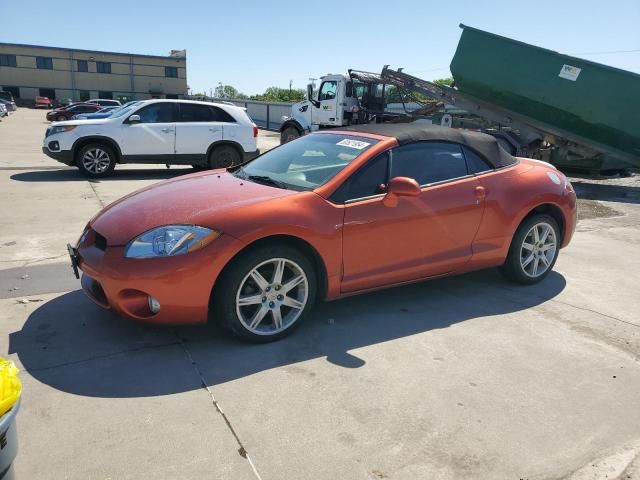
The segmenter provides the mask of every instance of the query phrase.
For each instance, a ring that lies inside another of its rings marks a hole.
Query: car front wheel
[[[317,284],[315,271],[310,261],[296,249],[286,246],[270,245],[250,251],[237,259],[225,271],[220,280],[220,286],[213,298],[213,312],[222,325],[244,340],[259,343],[274,341],[290,334],[300,323],[315,301]]]
[[[76,157],[76,164],[82,174],[90,178],[99,178],[108,176],[114,170],[116,162],[116,156],[113,148],[107,145],[99,143],[92,143],[81,148]]]
[[[512,242],[507,259],[501,270],[508,278],[522,284],[533,284],[539,282],[549,274],[553,268],[558,256],[561,240],[560,230],[555,219],[548,215],[540,214],[531,217],[523,222],[517,230]]]

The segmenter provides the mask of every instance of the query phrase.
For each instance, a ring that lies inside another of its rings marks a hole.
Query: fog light
[[[155,298],[149,295],[148,300],[148,304],[150,311],[154,314],[158,313],[160,310],[160,305],[159,301]]]
[[[50,151],[58,151],[60,150],[59,143],[58,141],[51,141],[53,142],[49,142],[48,147]]]

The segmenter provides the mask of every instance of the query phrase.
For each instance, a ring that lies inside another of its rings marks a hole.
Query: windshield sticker
[[[335,145],[343,146],[356,149],[361,150],[370,145],[370,143],[356,140],[348,139],[344,139],[339,142]]]

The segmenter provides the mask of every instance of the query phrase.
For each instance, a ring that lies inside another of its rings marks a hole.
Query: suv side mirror
[[[128,123],[140,123],[141,119],[139,115],[135,114],[128,117]]]
[[[393,207],[397,206],[399,196],[400,197],[415,197],[421,195],[421,190],[419,185],[415,179],[404,177],[396,177],[391,179],[387,187],[387,193],[383,200],[383,204],[388,207]]]

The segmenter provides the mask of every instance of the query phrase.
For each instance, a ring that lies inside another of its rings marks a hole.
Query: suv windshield
[[[289,188],[295,190],[311,190],[327,182],[357,157],[379,141],[370,138],[336,134],[312,134],[276,148],[262,155],[234,172],[236,176],[259,183],[263,183],[283,188]]]
[[[115,109],[111,112],[110,118],[115,118],[120,117],[129,113],[140,105],[137,102],[136,104],[132,104],[128,106],[126,105],[119,107]]]

